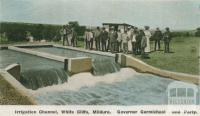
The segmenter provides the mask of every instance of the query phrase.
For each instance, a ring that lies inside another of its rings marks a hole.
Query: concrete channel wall
[[[116,62],[117,62],[123,67],[130,67],[135,69],[139,71],[139,72],[148,73],[154,74],[157,75],[164,77],[171,78],[176,80],[185,81],[192,83],[199,84],[199,81],[200,77],[197,75],[192,75],[188,74],[180,73],[164,70],[157,68],[154,67],[147,64],[143,62],[142,61],[130,56],[126,55],[119,53],[121,54],[116,54],[116,55],[111,53],[96,51],[87,50],[80,48],[76,48],[68,46],[55,45],[51,45],[44,45],[46,46],[51,46],[55,47],[62,48],[84,52],[94,54],[107,56],[111,57],[115,57]],[[67,64],[67,68],[65,68],[73,72],[72,73],[76,72],[79,70],[81,71],[83,71],[79,69],[79,67],[73,67],[72,68],[73,64],[68,64],[71,63],[75,63],[70,61],[72,61],[72,60],[76,61],[80,61],[75,58],[75,59],[68,60],[70,59],[64,60],[66,66],[66,62]],[[89,67],[86,69],[84,69],[83,72],[85,71],[89,71],[90,68]],[[81,63],[85,66],[89,64],[86,62],[87,63]],[[72,71],[73,70],[75,70],[76,71]],[[77,71],[76,70],[74,69],[77,69]],[[45,54],[47,54],[46,52]],[[88,60],[84,60],[86,61]]]
[[[77,58],[71,58],[66,61],[65,60],[65,64],[68,64],[67,71],[71,73],[69,74],[74,74],[82,72],[91,72],[92,68],[92,59],[87,57],[79,57]]]
[[[53,60],[60,61],[61,62],[65,62],[63,61],[67,58],[63,57],[54,55],[48,53],[40,52],[32,50],[21,48],[20,48],[13,46],[8,46],[8,49],[20,52],[29,54],[41,57]]]
[[[120,54],[113,54],[105,52],[94,51],[82,49],[80,48],[76,48],[67,46],[53,45],[55,47],[61,48],[65,48],[78,51],[94,54],[102,55],[106,56],[115,57],[115,61],[119,63],[122,67],[130,67],[135,69],[140,72],[145,73],[149,73],[164,77],[173,79],[183,81],[189,82],[190,83],[199,84],[200,78],[200,76],[198,75],[193,75],[181,73],[175,72],[159,69],[147,64],[140,60],[130,56],[119,53]]]
[[[20,48],[12,46],[8,46],[10,47],[5,47],[7,48],[14,51],[25,53],[41,57],[49,59],[58,61],[63,62],[63,66],[66,70],[68,72],[71,74],[74,74],[82,72],[91,72],[92,66],[92,59],[87,57],[73,58],[68,58],[54,55],[46,53],[34,51],[33,50],[23,49],[23,47]],[[4,78],[4,80],[12,86],[19,94],[27,99],[32,105],[36,105],[37,103],[32,96],[28,90],[20,83],[20,79],[21,67],[19,64],[12,64],[10,65],[4,69],[0,69],[0,76]]]
[[[122,65],[120,66],[126,67],[130,67],[135,69],[139,71],[140,72],[145,73],[149,73],[164,77],[165,77],[177,80],[184,81],[195,84],[199,84],[200,77],[197,75],[192,75],[188,74],[180,73],[169,71],[164,70],[157,68],[156,68],[145,63],[133,57],[127,55],[121,54],[117,54],[119,55],[115,55],[119,58],[116,58],[118,63]]]
[[[83,57],[73,58],[69,58],[55,55],[47,53],[41,52],[36,51],[22,48],[14,47],[15,46],[10,46],[7,48],[15,51],[16,51],[25,53],[41,57],[53,60],[62,62],[64,63],[63,66],[65,70],[71,74],[74,74],[84,72],[91,72],[92,67],[91,63],[92,65],[92,59],[88,57]]]
[[[130,56],[126,55],[119,53],[121,54],[116,54],[116,55],[111,53],[96,51],[87,50],[80,48],[76,48],[68,46],[55,45],[51,45],[51,46],[60,48],[64,48],[72,50],[94,54],[107,56],[111,57],[115,57],[116,62],[117,62],[123,67],[130,67],[135,69],[139,71],[140,72],[145,73],[149,73],[164,77],[165,77],[177,80],[184,81],[196,84],[199,84],[200,77],[197,75],[193,75],[181,73],[175,72],[164,70],[157,68],[154,67],[147,64],[140,60]]]
[[[111,57],[115,57],[115,54],[110,53],[108,52],[104,52],[98,51],[90,50],[79,48],[68,46],[55,45],[51,45],[54,47],[61,48],[70,49],[68,50],[73,50],[81,52],[89,53],[99,55]]]

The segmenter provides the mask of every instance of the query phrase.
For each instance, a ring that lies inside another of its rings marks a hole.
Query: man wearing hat
[[[167,53],[169,53],[170,52],[169,47],[169,46],[171,39],[171,33],[168,27],[167,26],[166,30],[163,35],[165,36],[163,36],[164,42],[164,47],[165,45],[164,49],[165,48],[164,52]]]
[[[144,33],[146,38],[146,42],[145,53],[149,53],[150,51],[150,37],[152,36],[150,31],[149,30],[149,26],[145,26],[145,28]]]
[[[108,38],[108,33],[105,29],[103,26],[100,36],[102,47],[102,51],[106,51],[106,42]]]
[[[128,52],[128,45],[129,37],[127,32],[126,29],[122,35],[122,39],[123,49],[123,53],[127,54]]]
[[[65,44],[66,34],[65,25],[63,25],[63,26],[60,30],[61,40],[63,43],[63,47]]]
[[[163,35],[162,34],[162,33],[159,28],[156,28],[156,30],[153,37],[154,37],[155,41],[155,45],[154,50],[155,52],[157,49],[157,44],[158,46],[158,50],[161,50],[160,49],[160,40],[161,40]]]
[[[112,31],[113,33],[114,27],[113,26],[109,28],[108,35],[107,43],[107,47],[106,51],[109,52],[107,51],[111,50],[111,40],[110,42],[111,36]]]
[[[89,43],[90,44],[89,29],[86,29],[85,33],[84,34],[85,47],[85,49],[89,49],[90,47]]]
[[[72,27],[71,37],[72,35],[71,40],[71,44],[73,47],[77,47],[77,34],[74,27],[73,29]]]
[[[131,26],[129,26],[127,31],[128,37],[129,35],[128,46],[128,51],[132,51],[132,45],[131,40],[133,37],[133,30]]]
[[[116,29],[115,31],[114,27],[112,27],[109,35],[110,41],[110,49],[112,53],[116,50],[117,38],[118,35]]]
[[[100,34],[101,32],[99,27],[97,27],[97,31],[96,29],[94,36],[95,36],[95,42],[96,50],[100,50]]]

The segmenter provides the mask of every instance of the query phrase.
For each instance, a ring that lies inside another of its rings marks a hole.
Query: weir
[[[109,56],[97,54],[89,53],[87,52],[74,50],[65,48],[57,47],[50,47],[44,46],[46,47],[27,47],[27,48],[38,51],[52,54],[65,57],[71,58],[84,57],[88,57],[92,58],[92,73],[95,75],[104,75],[110,73],[118,72],[120,70],[120,66],[119,64],[115,62],[115,57],[113,56]],[[26,48],[26,46],[23,46],[23,48]]]
[[[114,57],[95,55],[97,54],[84,53],[76,51],[58,48],[56,47],[52,47],[48,45],[43,46],[45,47],[39,46],[25,46],[21,47],[24,49],[9,46],[8,49],[12,49],[10,50],[1,50],[1,56],[2,62],[0,66],[0,68],[5,68],[9,65],[15,63],[19,64],[21,68],[19,74],[20,72],[20,80],[19,77],[15,78],[21,82],[26,88],[35,90],[39,88],[58,84],[63,84],[61,83],[67,82],[68,78],[71,74],[74,74],[87,71],[87,72],[91,72],[91,70],[94,75],[102,75],[119,71],[120,70],[120,66],[116,63],[115,62]],[[58,53],[61,56],[69,57],[67,59],[57,56],[40,52],[36,52],[28,50],[26,50],[23,48],[40,49],[44,50],[48,49],[54,53]],[[92,64],[91,65],[90,61],[92,57]],[[61,52],[64,53],[64,54],[59,53]],[[8,59],[5,57],[9,57]],[[54,60],[51,59],[56,59]]]
[[[55,84],[63,83],[67,81],[68,75],[66,71],[64,71],[64,64],[61,62],[56,61],[43,58],[28,54],[14,51],[12,50],[0,50],[0,54],[1,58],[0,63],[0,68],[3,69],[4,69],[11,64],[16,63],[17,63],[21,66],[20,73],[20,79],[16,79],[18,80],[26,87],[33,90],[37,89],[41,87],[49,86]]]
[[[41,68],[37,67],[39,68],[34,68],[30,70],[26,70],[21,73],[21,79],[20,81],[26,88],[35,90],[39,88],[49,86],[59,84],[63,84],[61,83],[67,82],[68,76],[67,72],[63,69],[53,68]]]

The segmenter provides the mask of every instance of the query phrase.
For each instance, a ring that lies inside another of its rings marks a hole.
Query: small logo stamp
[[[169,84],[167,89],[168,97],[168,105],[196,105],[197,103],[198,89],[196,85],[182,82],[178,81],[175,81]]]

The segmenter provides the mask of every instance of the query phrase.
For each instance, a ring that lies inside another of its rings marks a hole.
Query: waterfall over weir
[[[49,68],[47,69],[37,69],[39,68],[36,69],[26,70],[21,73],[21,80],[20,80],[21,82],[26,88],[35,90],[39,88],[53,85],[61,84],[65,82],[67,82],[68,76],[68,75],[64,69]]]
[[[79,51],[66,49],[65,48],[49,47],[36,47],[32,48],[28,48],[31,49],[36,50],[36,51],[48,53],[56,55],[70,58],[81,57],[91,57],[92,59],[93,74],[96,75],[104,75],[110,73],[118,72],[120,69],[120,65],[116,63],[115,64],[115,60],[114,57],[107,56],[95,54],[90,53],[86,52]]]
[[[67,72],[63,69],[65,67],[64,66],[63,62],[60,62],[32,55],[20,52],[18,52],[11,50],[0,50],[0,54],[1,58],[0,63],[0,68],[4,68],[11,64],[15,63],[19,63],[21,66],[21,77],[20,81],[26,88],[30,89],[35,90],[49,86],[63,84],[61,83],[67,82],[69,76],[68,76]],[[92,71],[94,75],[104,75],[108,73],[118,72],[120,70],[120,66],[119,65],[115,63],[115,61],[113,57],[109,57],[86,53],[68,50],[64,49],[54,48],[46,48],[45,50],[51,51],[55,52],[56,55],[60,54],[61,55],[66,55],[69,57],[76,57],[85,56],[92,57],[92,63],[93,71]],[[45,48],[40,48],[43,49]]]
[[[109,73],[118,72],[120,69],[120,65],[116,63],[115,62],[113,59],[108,60],[110,59],[94,59],[92,64],[93,70],[93,74],[96,75],[103,75]]]
[[[48,86],[59,84],[66,82],[67,82],[68,76],[67,72],[65,71],[64,70],[64,66],[63,62],[60,62],[32,55],[20,52],[18,52],[11,50],[0,50],[0,68],[5,68],[9,65],[15,63],[19,63],[21,66],[21,77],[20,81],[26,88],[36,90],[36,89]]]

